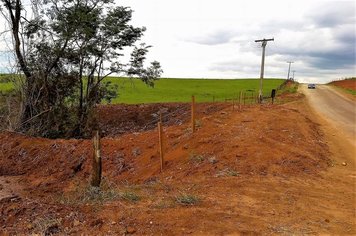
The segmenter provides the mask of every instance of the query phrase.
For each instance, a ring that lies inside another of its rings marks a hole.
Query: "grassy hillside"
[[[139,80],[138,79],[134,79],[110,77],[105,80],[110,81],[118,86],[119,96],[111,101],[113,104],[118,103],[125,103],[129,104],[144,103],[175,102],[187,102],[191,100],[191,96],[195,94],[197,102],[206,102],[215,100],[216,101],[223,101],[227,98],[235,97],[240,91],[248,91],[251,95],[252,92],[257,93],[259,88],[259,79],[236,79],[232,80],[224,79],[171,79],[163,78],[155,82],[155,87],[153,88],[149,87]],[[281,79],[264,79],[263,90],[265,95],[268,96],[272,89],[276,88],[285,81]],[[13,84],[5,80],[1,80],[0,76],[0,91],[7,92],[13,89]]]
[[[258,93],[259,80],[255,79],[237,79],[233,80],[211,79],[165,79],[163,78],[155,82],[155,87],[153,88],[147,86],[139,80],[130,80],[126,78],[108,78],[112,83],[119,85],[119,96],[111,103],[126,103],[130,104],[139,103],[174,102],[187,102],[191,100],[191,95],[195,95],[198,102],[213,101],[213,96],[216,101],[222,101],[226,98],[231,98],[237,95],[241,90]],[[272,89],[277,87],[285,81],[281,79],[264,79],[264,94],[269,95]]]

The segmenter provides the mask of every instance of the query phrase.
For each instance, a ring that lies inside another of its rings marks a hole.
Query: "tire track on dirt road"
[[[314,89],[307,89],[307,86],[303,84],[300,88],[301,92],[306,95],[308,102],[315,112],[323,118],[328,124],[332,126],[343,134],[345,140],[351,143],[354,147],[355,152],[356,144],[356,102],[343,95],[331,87],[326,85],[319,85]]]

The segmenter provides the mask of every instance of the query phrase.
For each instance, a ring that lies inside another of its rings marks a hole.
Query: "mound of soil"
[[[330,83],[330,84],[346,89],[348,89],[356,91],[356,78],[351,78],[353,79],[349,79],[334,81]]]
[[[313,212],[321,200],[307,196],[326,191],[315,186],[326,185],[327,181],[323,182],[323,173],[332,165],[329,151],[318,125],[298,108],[282,105],[254,105],[232,110],[231,104],[197,104],[197,131],[193,134],[190,127],[190,109],[188,104],[121,105],[100,106],[101,128],[105,137],[101,139],[103,167],[103,186],[101,192],[88,188],[93,150],[91,140],[53,140],[31,137],[9,132],[0,133],[0,176],[10,179],[15,177],[22,190],[12,196],[0,199],[0,223],[2,232],[12,234],[29,234],[33,233],[54,234],[98,234],[113,235],[124,234],[183,235],[187,234],[276,233],[281,232],[302,234],[313,232],[344,232],[338,224],[326,229],[316,224],[299,226],[302,219],[307,216],[314,222],[324,212]],[[161,111],[164,128],[164,171],[160,171],[157,125]]]
[[[231,165],[241,173],[248,174],[299,175],[305,173],[316,173],[327,166],[327,146],[320,141],[322,138],[315,123],[304,117],[296,110],[271,105],[247,107],[242,111],[231,112],[224,104],[215,104],[215,110],[222,110],[218,112],[213,112],[212,105],[199,104],[198,122],[198,132],[192,136],[189,124],[190,112],[187,104],[170,104],[163,108],[167,110],[168,116],[161,115],[165,129],[164,135],[167,169],[171,165],[182,165],[182,171],[175,173],[175,177],[189,176],[191,173],[213,171],[207,159],[219,159],[214,167],[219,169]],[[100,108],[103,132],[107,137],[102,139],[102,148],[105,173],[113,177],[128,179],[132,181],[144,181],[158,173],[158,169],[158,159],[158,134],[156,130],[156,122],[147,121],[147,117],[152,116],[161,105],[119,105]],[[5,132],[0,134],[0,139],[4,141],[1,148],[0,175],[23,175],[50,176],[55,179],[63,181],[70,178],[85,167],[89,174],[90,160],[92,149],[90,140],[64,140],[60,139],[54,140],[30,137],[13,133]],[[190,166],[192,159],[202,159],[198,169]],[[285,151],[285,146],[296,146]],[[121,161],[125,164],[116,163]]]

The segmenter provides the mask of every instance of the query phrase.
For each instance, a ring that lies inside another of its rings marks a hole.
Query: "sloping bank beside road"
[[[165,127],[165,169],[160,173],[156,128],[146,129],[102,139],[104,184],[100,201],[96,201],[87,189],[91,160],[91,140],[51,140],[31,137],[5,132],[0,134],[0,174],[4,176],[19,176],[23,189],[16,200],[2,200],[0,206],[2,232],[13,234],[24,234],[54,232],[71,235],[82,233],[115,235],[124,233],[179,235],[185,234],[202,235],[213,235],[245,233],[256,234],[356,234],[354,218],[355,193],[349,165],[342,165],[343,161],[334,152],[334,144],[304,99],[290,104],[282,105],[245,106],[242,110],[233,111],[230,107],[200,116],[200,125],[194,136],[189,131],[190,124],[183,119],[181,125],[175,124]],[[119,112],[111,115],[124,116]]]

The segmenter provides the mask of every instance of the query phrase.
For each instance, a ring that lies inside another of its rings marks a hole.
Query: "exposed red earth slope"
[[[89,199],[96,194],[89,191],[88,182],[90,176],[92,147],[91,140],[53,140],[31,137],[9,132],[0,132],[0,185],[8,189],[0,201],[0,232],[5,235],[41,233],[65,235],[122,235],[126,234],[149,235],[187,235],[264,234],[355,234],[355,193],[351,187],[355,179],[343,176],[344,170],[350,170],[351,165],[344,166],[335,156],[320,125],[307,106],[302,98],[295,102],[282,105],[247,105],[233,111],[229,104],[198,104],[198,130],[192,135],[189,122],[190,116],[189,104],[138,105],[134,106],[117,105],[100,108],[101,126],[105,136],[102,140],[103,174],[103,190],[99,197],[102,201]],[[157,110],[164,106],[163,119],[164,123],[165,161],[164,171],[160,174],[160,165],[156,124]],[[182,195],[186,195],[193,205],[182,205]]]
[[[356,90],[356,79],[345,79],[347,80],[343,80],[335,81],[331,82],[330,84],[343,88],[347,89]]]

